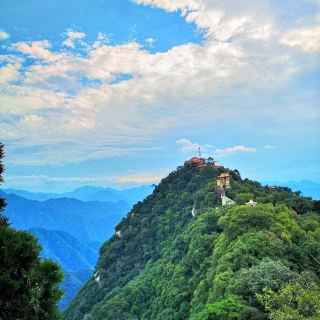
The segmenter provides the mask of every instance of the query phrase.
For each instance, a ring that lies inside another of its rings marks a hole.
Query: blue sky
[[[239,169],[243,176],[262,181],[312,180],[320,181],[319,105],[320,101],[320,4],[318,0],[285,1],[263,0],[226,1],[206,0],[143,0],[21,1],[2,1],[0,16],[0,135],[6,149],[6,169],[4,186],[40,191],[64,191],[86,184],[124,187],[144,183],[155,183],[202,148],[204,155],[211,155],[224,165]]]

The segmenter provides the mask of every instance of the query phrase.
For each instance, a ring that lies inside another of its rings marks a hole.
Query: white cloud
[[[0,40],[4,40],[8,38],[9,38],[9,34],[8,33],[4,31],[0,31]]]
[[[134,174],[136,175],[131,175],[119,176],[114,178],[114,182],[122,184],[134,183],[137,184],[151,184],[160,182],[162,178],[164,178],[165,175],[160,175],[148,174],[150,175],[142,174]]]
[[[100,32],[99,31],[97,38],[98,40],[109,41],[110,35]]]
[[[42,60],[46,62],[50,62],[61,61],[65,56],[64,54],[51,51],[50,52],[51,45],[49,41],[48,40],[44,40],[42,41],[20,42],[13,44],[13,48],[23,54],[29,57]]]
[[[197,152],[199,151],[199,147],[203,152],[206,148],[197,143],[192,143],[190,140],[183,138],[180,139],[179,138],[176,142],[180,147],[180,151],[185,153],[190,152]]]
[[[82,39],[86,37],[86,34],[82,32],[79,32],[70,30],[70,31],[67,32],[67,36],[72,39]]]
[[[285,35],[281,38],[281,42],[286,45],[292,47],[296,47],[303,51],[308,52],[320,51],[320,26],[314,26],[316,27],[301,28],[290,30],[284,34]]]
[[[70,48],[74,48],[75,46],[75,42],[78,40],[80,40],[86,37],[86,33],[70,30],[66,32],[67,37],[66,40],[63,41],[62,44],[63,45]]]
[[[256,148],[251,147],[247,147],[243,145],[235,145],[237,146],[230,147],[223,149],[216,149],[214,153],[215,156],[218,157],[222,157],[238,153],[248,153],[256,152]]]
[[[75,43],[74,42],[71,38],[68,38],[62,42],[63,45],[70,48],[74,48],[75,47]]]
[[[246,37],[256,39],[267,39],[271,37],[272,31],[272,23],[265,17],[272,17],[272,12],[266,1],[260,1],[258,6],[252,1],[241,1],[241,5],[238,1],[229,1],[195,0],[134,0],[138,4],[149,5],[163,9],[170,12],[180,11],[185,20],[190,23],[194,23],[198,28],[205,31],[207,37],[220,41],[227,41],[235,36]]]
[[[111,42],[110,37],[111,39],[111,34],[107,34],[100,32],[99,31],[97,38],[97,39],[92,46],[93,49],[95,49],[101,46],[102,45],[106,44],[110,44]]]
[[[277,146],[273,145],[266,145],[265,144],[264,149],[274,149],[279,148]]]
[[[17,62],[18,63],[9,63],[4,66],[0,68],[0,85],[4,85],[9,83],[12,81],[17,80],[20,76],[20,74],[19,69],[21,68],[21,64]]]
[[[145,41],[149,47],[152,47],[153,45],[157,40],[154,38],[150,37],[150,38],[145,39]]]

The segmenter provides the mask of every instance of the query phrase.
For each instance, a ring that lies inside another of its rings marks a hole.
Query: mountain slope
[[[64,290],[64,294],[62,298],[59,303],[59,306],[61,310],[65,309],[69,303],[75,296],[92,275],[93,271],[92,269],[84,269],[82,270],[73,271],[67,270],[63,270],[64,274],[64,280],[62,284],[61,283],[61,288]]]
[[[1,190],[8,195],[10,194],[14,194],[18,196],[22,197],[26,199],[32,200],[43,201],[50,199],[56,198],[60,198],[61,197],[59,194],[55,193],[50,193],[36,192],[32,192],[24,190],[8,188],[1,189]]]
[[[96,263],[98,256],[98,251],[93,249],[93,248],[73,237],[66,232],[58,230],[49,230],[38,228],[32,228],[28,230],[38,238],[40,244],[42,248],[42,256],[53,260],[59,264],[65,269],[72,271],[75,271],[85,269],[93,269]]]
[[[109,202],[125,201],[124,197],[122,197],[115,193],[111,188],[107,188],[90,186],[83,186],[71,192],[65,193],[64,196],[81,200],[86,201],[111,201]]]
[[[52,199],[41,202],[33,200],[29,200],[13,194],[6,194],[0,191],[0,195],[6,199],[7,205],[4,214],[9,218],[12,225],[17,228],[25,230],[32,228],[39,228],[51,230],[61,230],[69,233],[75,238],[80,239],[84,242],[97,241],[101,242],[112,235],[115,226],[119,221],[130,209],[130,205],[122,201],[115,204],[96,201],[85,202],[80,200],[67,198]]]
[[[28,230],[38,239],[41,246],[41,256],[52,260],[59,264],[63,270],[64,274],[64,280],[60,287],[64,289],[64,294],[59,304],[61,309],[63,310],[80,289],[86,282],[88,280],[92,273],[98,258],[98,249],[93,247],[89,244],[83,243],[66,232],[58,230],[49,230],[37,228],[32,228]]]
[[[117,233],[101,247],[99,260],[94,274],[69,306],[65,313],[65,320],[150,319],[265,319],[265,313],[250,292],[246,295],[236,296],[241,284],[246,288],[246,283],[245,272],[251,274],[265,270],[279,274],[280,270],[297,281],[303,269],[309,270],[309,278],[318,276],[311,257],[301,251],[303,247],[313,251],[312,255],[317,259],[320,255],[313,236],[308,237],[303,227],[297,224],[297,213],[305,214],[309,211],[319,209],[319,204],[292,192],[287,188],[276,188],[270,189],[247,179],[241,179],[239,173],[210,165],[200,168],[195,165],[187,163],[164,179],[149,197],[135,205],[127,217],[116,227]],[[240,204],[252,198],[261,203],[258,207],[239,206],[217,209],[221,204],[220,189],[216,187],[216,178],[222,172],[229,172],[231,176],[231,189],[226,189],[226,195]],[[219,300],[228,308],[235,308],[242,313],[241,317],[233,318],[228,314],[225,318],[219,317],[215,313],[219,308]],[[319,222],[312,215],[309,222],[320,232]],[[266,241],[275,237],[275,243]],[[289,278],[285,278],[281,283],[285,284]],[[194,219],[192,212],[197,212]],[[286,205],[295,210],[290,211]],[[293,245],[288,247],[290,240]],[[234,289],[228,288],[233,285]]]
[[[121,190],[119,190],[108,187],[85,186],[78,188],[73,191],[59,194],[57,193],[51,193],[31,192],[23,190],[13,189],[2,189],[7,194],[14,194],[30,200],[45,201],[45,200],[61,198],[72,198],[84,201],[96,201],[111,202],[116,203],[120,201],[126,202],[132,205],[136,202],[143,199],[147,196],[152,193],[152,187],[148,185],[147,186],[143,186]]]

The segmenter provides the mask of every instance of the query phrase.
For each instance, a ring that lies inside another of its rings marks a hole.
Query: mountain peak
[[[290,219],[291,211],[285,207],[286,205],[299,214],[303,214],[318,207],[316,203],[285,188],[273,188],[263,187],[260,183],[246,179],[242,179],[238,171],[211,164],[187,162],[166,176],[144,201],[136,203],[128,215],[116,227],[116,234],[100,248],[100,257],[95,272],[98,282],[93,276],[70,305],[65,314],[65,320],[98,319],[189,319],[190,314],[197,314],[196,307],[202,303],[196,301],[198,292],[202,291],[201,282],[215,264],[211,257],[215,243],[224,227],[222,215],[233,213],[231,220],[238,216],[239,230],[243,228],[246,233],[244,224],[248,223],[248,230],[260,229],[267,230],[277,218],[277,212],[281,212]],[[221,189],[224,195],[236,203],[230,206],[222,206]],[[246,219],[251,216],[250,224]],[[135,301],[126,305],[126,301]],[[255,206],[246,205],[254,202]],[[280,204],[275,208],[273,204]],[[172,291],[167,291],[166,286]]]

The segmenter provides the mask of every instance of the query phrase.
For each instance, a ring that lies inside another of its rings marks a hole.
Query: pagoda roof
[[[201,164],[205,163],[205,159],[204,158],[194,157],[190,159],[189,162],[192,163],[197,163]]]
[[[227,172],[224,172],[222,173],[217,177],[220,178],[230,177],[230,174]]]

